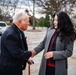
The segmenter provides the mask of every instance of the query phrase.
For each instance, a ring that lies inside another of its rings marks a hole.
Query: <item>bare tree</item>
[[[9,16],[11,12],[12,13],[14,14],[15,12],[15,10],[17,6],[19,0],[1,0],[0,3],[0,8],[2,12],[0,14],[2,14],[4,16]]]
[[[76,5],[76,0],[37,0],[36,3],[36,4],[43,9],[40,11],[39,12],[43,14],[45,13],[51,15],[52,15],[56,12],[61,11],[59,10],[63,10],[70,13],[73,11],[73,7],[75,7]]]

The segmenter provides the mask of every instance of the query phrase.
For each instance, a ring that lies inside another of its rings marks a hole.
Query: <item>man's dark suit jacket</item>
[[[11,72],[11,75],[22,75],[22,66],[25,62],[26,65],[25,61],[27,61],[31,55],[31,52],[29,51],[28,50],[26,39],[24,36],[22,30],[21,32],[19,28],[18,30],[18,28],[14,23],[12,26],[8,27],[1,37],[1,67],[0,71],[2,71],[0,73],[4,73],[1,75],[10,75]],[[8,72],[10,73],[7,73]]]

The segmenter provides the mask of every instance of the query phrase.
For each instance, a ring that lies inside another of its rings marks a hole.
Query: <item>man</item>
[[[22,75],[22,68],[23,70],[26,66],[26,62],[29,61],[32,65],[32,61],[27,60],[29,59],[29,57],[33,54],[31,53],[33,52],[29,51],[28,50],[26,39],[24,35],[23,31],[25,31],[30,23],[29,24],[29,19],[28,15],[24,12],[20,12],[16,14],[15,14],[13,18],[13,24],[9,27],[8,27],[1,37],[1,58],[0,71],[0,75]]]

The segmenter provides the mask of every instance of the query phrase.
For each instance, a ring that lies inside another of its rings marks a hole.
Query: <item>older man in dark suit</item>
[[[28,15],[24,12],[18,12],[18,13],[14,15],[13,20],[13,24],[9,27],[8,27],[1,37],[1,58],[0,71],[0,75],[22,75],[22,68],[23,70],[26,66],[26,62],[29,61],[31,63],[33,62],[28,60],[29,58],[30,56],[31,58],[32,52],[27,50],[29,49],[28,48],[25,36],[24,35],[23,31],[25,31],[30,23],[29,24],[29,19]]]

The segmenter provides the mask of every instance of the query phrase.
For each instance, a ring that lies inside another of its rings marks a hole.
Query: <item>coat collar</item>
[[[12,27],[17,34],[20,35],[19,30],[22,34],[23,32],[13,23],[11,27]]]
[[[46,33],[47,39],[46,44],[45,47],[46,45],[45,54],[47,52],[49,45],[51,39],[55,31],[55,29],[50,29],[47,31],[47,35]]]

